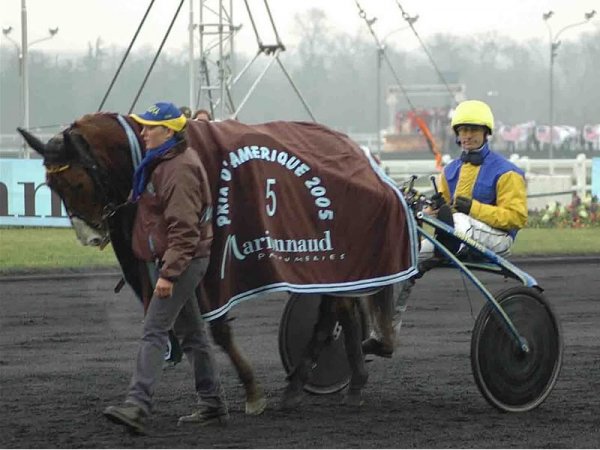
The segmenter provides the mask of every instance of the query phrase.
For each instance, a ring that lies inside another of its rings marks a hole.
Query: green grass
[[[117,263],[110,244],[102,251],[95,247],[84,247],[78,242],[73,229],[53,228],[0,228],[0,273],[21,270],[75,269],[84,267],[117,268]],[[520,232],[513,248],[513,255],[578,254],[600,254],[600,228],[588,228],[586,229],[525,229]]]
[[[77,239],[74,230],[67,228],[0,228],[0,272],[28,269],[79,268],[86,267],[102,267],[107,268],[119,267],[110,244],[101,251],[96,247],[90,247],[82,246]]]
[[[576,254],[600,254],[600,228],[559,228],[551,229],[529,228],[524,229],[519,232],[512,250],[514,255],[532,255],[555,254],[561,255]]]

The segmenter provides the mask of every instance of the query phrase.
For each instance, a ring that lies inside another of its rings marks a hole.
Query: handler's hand
[[[159,278],[156,284],[154,291],[154,295],[160,298],[167,298],[172,295],[173,287],[173,283],[165,278]]]

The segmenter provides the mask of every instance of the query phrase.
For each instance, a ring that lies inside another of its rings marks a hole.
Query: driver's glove
[[[472,204],[472,199],[465,197],[460,196],[455,199],[455,207],[457,211],[468,215],[470,211]]]
[[[438,210],[442,205],[446,204],[446,202],[442,194],[441,193],[437,193],[430,197],[431,204],[431,208],[434,210]]]

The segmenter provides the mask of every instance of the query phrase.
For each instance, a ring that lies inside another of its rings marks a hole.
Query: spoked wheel
[[[484,397],[492,406],[507,412],[524,412],[535,408],[543,402],[553,389],[559,374],[562,363],[562,338],[560,325],[552,309],[541,293],[533,288],[523,287],[515,287],[501,292],[496,299],[529,347],[528,353],[521,349],[499,316],[490,304],[485,305],[477,317],[472,335],[471,346],[471,362],[473,374],[478,387]]]
[[[315,325],[317,321],[321,294],[292,294],[286,304],[281,320],[279,330],[279,352],[285,371],[289,374],[294,367],[299,363],[306,347],[310,340]],[[343,389],[348,385],[350,378],[350,370],[347,359],[342,328],[337,322],[331,333],[331,340],[322,350],[317,361],[317,365],[312,371],[309,381],[304,387],[306,391],[315,394],[329,394],[337,392]],[[364,338],[366,334],[366,315],[363,309],[359,307],[360,315],[360,321],[362,329],[359,334]]]

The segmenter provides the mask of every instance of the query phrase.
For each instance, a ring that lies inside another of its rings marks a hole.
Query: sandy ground
[[[233,310],[235,336],[251,361],[269,397],[270,405],[262,417],[244,416],[243,392],[228,361],[220,352],[218,358],[232,413],[228,427],[177,429],[177,416],[191,412],[194,406],[190,368],[184,363],[164,373],[155,393],[155,414],[149,419],[149,436],[133,436],[101,416],[105,406],[121,402],[131,374],[142,320],[141,307],[127,288],[117,295],[111,290],[118,279],[99,277],[20,281],[2,280],[0,331],[0,447],[195,448],[282,448],[382,448],[413,447],[526,448],[537,447],[600,448],[600,264],[558,264],[521,266],[537,279],[562,322],[565,348],[563,369],[553,392],[541,407],[524,414],[502,413],[489,406],[477,389],[470,368],[470,340],[474,319],[484,302],[480,294],[454,270],[440,269],[427,275],[415,288],[401,334],[402,344],[392,359],[369,362],[370,380],[365,392],[366,403],[358,410],[341,405],[342,393],[327,395],[307,395],[297,412],[280,412],[276,406],[285,383],[277,342],[278,328],[286,297],[281,295],[246,302]],[[481,276],[494,292],[515,284],[496,276]]]

